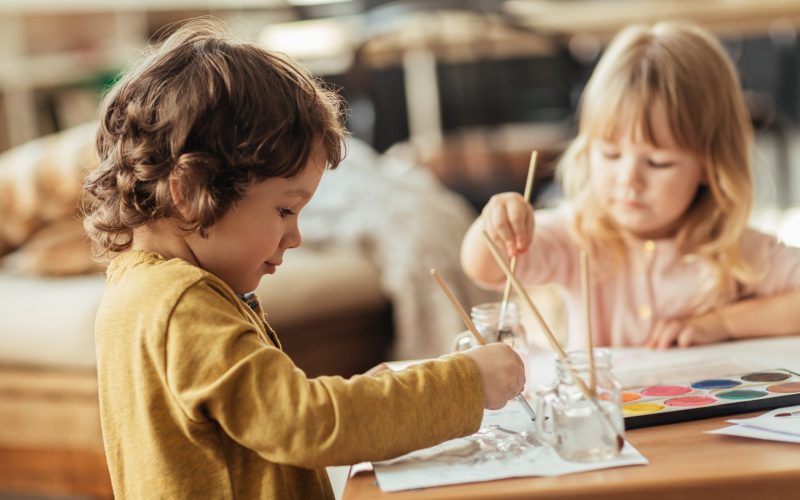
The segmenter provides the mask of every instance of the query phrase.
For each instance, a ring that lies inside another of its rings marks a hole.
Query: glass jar
[[[491,302],[473,306],[470,311],[470,316],[476,327],[487,343],[496,342],[503,342],[511,346],[521,358],[525,367],[526,379],[530,380],[528,368],[530,351],[527,336],[520,319],[519,305],[511,301],[507,303],[502,325],[500,325],[501,302]],[[453,350],[460,351],[469,349],[478,345],[470,332],[466,331],[455,336]],[[526,390],[529,385],[526,380]]]
[[[592,387],[587,350],[567,352],[567,367],[564,361],[556,359],[557,377],[554,385],[537,391],[537,407],[536,434],[539,439],[552,445],[558,454],[566,460],[582,462],[595,462],[612,459],[618,455],[617,435],[624,436],[624,424],[621,407],[621,385],[611,372],[611,353],[606,349],[593,349],[595,369],[594,385],[597,405],[587,399],[573,377],[573,371],[591,392]],[[605,416],[598,415],[598,406]]]

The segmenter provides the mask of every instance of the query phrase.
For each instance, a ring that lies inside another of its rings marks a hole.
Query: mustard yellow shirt
[[[463,354],[449,356],[401,371],[345,379],[334,375],[309,379],[281,349],[278,339],[263,319],[263,311],[250,309],[221,279],[180,259],[166,260],[157,254],[131,251],[118,256],[108,267],[106,289],[95,323],[102,430],[115,498],[238,498],[334,498],[324,466],[386,459],[476,431],[482,418],[483,395],[479,373],[473,361]]]

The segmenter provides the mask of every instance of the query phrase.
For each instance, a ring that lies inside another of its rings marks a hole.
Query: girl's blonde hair
[[[696,154],[702,163],[706,179],[684,216],[675,240],[682,255],[692,254],[711,263],[716,273],[716,285],[721,292],[730,292],[735,282],[750,283],[756,278],[740,253],[739,242],[747,224],[752,201],[752,185],[749,167],[753,132],[735,68],[720,43],[712,36],[698,27],[674,22],[665,22],[650,26],[637,25],[626,28],[615,37],[600,60],[581,97],[578,135],[564,154],[559,165],[559,173],[567,195],[575,208],[574,230],[581,244],[596,258],[599,248],[611,248],[618,263],[625,258],[626,251],[621,232],[601,209],[589,187],[588,148],[591,138],[612,139],[625,130],[633,130],[645,140],[656,145],[652,111],[655,106],[663,106],[672,134],[678,146]]]

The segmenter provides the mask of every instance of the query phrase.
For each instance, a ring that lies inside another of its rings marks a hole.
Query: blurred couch
[[[82,229],[77,201],[81,180],[97,163],[93,148],[95,124],[88,124],[35,140],[0,155],[0,336],[0,495],[66,495],[108,498],[111,492],[104,459],[97,404],[93,323],[104,285],[103,269],[91,259],[88,240]],[[348,159],[336,170],[329,173],[301,218],[304,246],[287,254],[279,273],[265,277],[256,291],[286,351],[309,376],[328,374],[351,376],[390,358],[434,356],[445,352],[462,325],[427,272],[437,266],[466,305],[484,301],[486,294],[471,285],[460,270],[457,257],[460,238],[475,215],[464,201],[440,185],[426,169],[379,155],[362,143],[348,143]]]
[[[93,323],[104,285],[103,270],[91,260],[88,242],[80,224],[76,201],[81,179],[96,163],[93,153],[93,124],[34,141],[0,155],[0,282],[2,313],[0,317],[0,497],[23,495],[63,495],[98,498],[112,497],[104,459],[97,401]],[[381,289],[378,269],[362,253],[331,244],[324,248],[304,248],[288,253],[280,272],[263,280],[257,292],[269,313],[270,324],[279,332],[286,351],[311,376],[322,374],[350,375],[364,371],[388,358],[393,332],[391,303]]]

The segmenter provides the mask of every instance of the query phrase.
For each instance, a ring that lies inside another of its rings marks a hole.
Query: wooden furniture
[[[504,4],[505,14],[524,26],[538,33],[554,36],[591,35],[606,39],[627,25],[634,23],[649,23],[665,20],[677,20],[694,22],[720,35],[729,34],[758,34],[785,30],[800,25],[800,4],[794,0],[761,0],[757,2],[747,1],[708,0],[700,2],[693,0],[655,0],[621,3],[616,0],[581,0],[566,2],[543,0],[510,0]]]
[[[556,477],[530,477],[390,493],[384,493],[378,488],[373,471],[361,473],[348,480],[342,500],[467,499],[490,499],[494,500],[532,498],[584,499],[611,498],[617,500],[646,498],[650,500],[679,498],[683,500],[722,498],[727,500],[752,499],[791,498],[800,488],[800,448],[795,444],[757,440],[703,433],[724,426],[725,417],[627,431],[626,438],[650,461],[650,465],[615,468]],[[754,416],[762,412],[742,416]]]
[[[19,498],[25,495],[65,496],[98,499],[109,499],[113,498],[103,450],[97,394],[97,383],[94,369],[52,369],[0,366],[0,498]]]
[[[84,0],[68,2],[48,0],[31,0],[24,2],[3,2],[0,6],[0,62],[4,68],[0,76],[0,151],[51,132],[61,130],[93,118],[104,86],[132,61],[139,57],[139,52],[156,31],[176,21],[208,14],[231,21],[247,38],[253,38],[264,25],[293,19],[291,5],[285,0],[117,0],[113,2],[98,0]],[[248,21],[241,20],[244,12]]]

